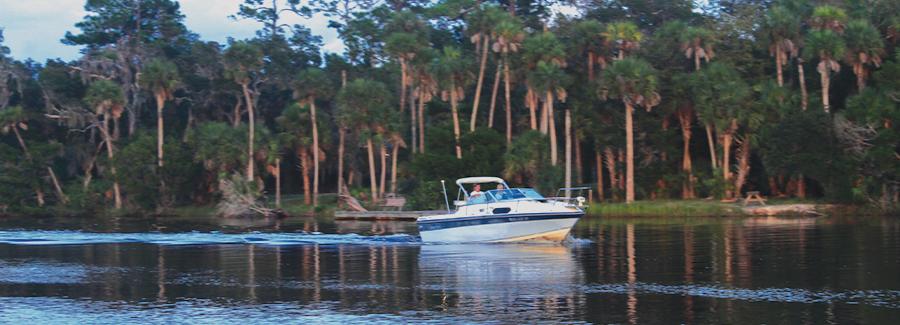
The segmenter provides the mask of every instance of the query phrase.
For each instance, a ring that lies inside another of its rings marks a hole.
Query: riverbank
[[[589,215],[612,217],[665,217],[669,216],[690,217],[733,217],[756,216],[792,216],[827,215],[834,212],[850,212],[864,214],[883,214],[874,209],[860,206],[854,206],[830,204],[812,201],[794,200],[769,200],[766,205],[752,204],[743,207],[742,201],[734,202],[722,202],[715,200],[657,200],[655,201],[637,201],[630,204],[619,202],[596,202],[586,210]]]

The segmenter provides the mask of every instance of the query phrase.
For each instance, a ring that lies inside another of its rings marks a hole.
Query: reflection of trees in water
[[[397,313],[407,311],[444,312],[474,321],[516,316],[498,321],[526,323],[532,320],[583,319],[600,323],[657,322],[740,322],[745,318],[727,318],[757,311],[765,315],[764,306],[781,308],[801,319],[825,319],[826,304],[756,304],[739,299],[698,298],[689,294],[659,295],[641,293],[641,285],[729,288],[847,288],[874,289],[895,288],[899,284],[900,222],[879,220],[870,224],[831,223],[830,219],[775,218],[713,219],[700,224],[677,220],[657,224],[651,219],[606,220],[577,226],[576,237],[592,240],[569,247],[537,245],[329,245],[278,246],[246,245],[165,246],[130,243],[66,246],[26,246],[0,245],[0,261],[36,261],[78,266],[84,273],[81,283],[21,283],[0,281],[0,296],[56,296],[138,304],[148,301],[170,302],[196,298],[238,303],[291,303],[302,309],[310,305],[333,304],[335,309],[364,313]],[[835,320],[862,319],[863,307],[841,306],[832,309]],[[586,289],[598,284],[623,284],[621,292],[596,294]],[[51,273],[44,273],[35,278],[53,278]],[[291,226],[303,230],[301,219]],[[33,272],[53,272],[53,267]],[[848,222],[863,223],[864,219],[854,219]]]
[[[624,322],[638,322],[638,316],[645,316],[640,310],[641,295],[636,295],[632,289],[635,283],[683,284],[711,284],[715,287],[735,288],[770,287],[801,288],[821,286],[823,280],[836,288],[848,283],[842,274],[834,278],[812,281],[805,277],[811,274],[822,276],[817,267],[824,266],[833,272],[840,274],[839,269],[812,259],[828,260],[816,246],[824,242],[838,247],[843,240],[824,239],[816,218],[788,218],[764,217],[737,219],[707,219],[677,218],[661,219],[645,218],[593,220],[579,224],[574,231],[577,237],[591,239],[590,252],[583,258],[588,282],[600,284],[625,283],[621,298],[612,297],[601,304],[588,300],[586,309],[610,309],[609,305],[618,305]],[[711,312],[727,316],[736,311],[737,302],[729,299],[697,299],[686,292],[680,299],[682,322],[693,323],[699,316]],[[861,247],[866,244],[845,245],[855,252],[842,253],[852,259],[863,259],[872,254],[865,254]],[[841,234],[859,241],[868,236],[859,231]],[[899,232],[895,231],[890,234],[896,238]]]

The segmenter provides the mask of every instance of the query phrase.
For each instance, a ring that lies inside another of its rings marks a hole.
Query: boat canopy
[[[498,177],[468,177],[462,178],[457,180],[456,183],[459,187],[463,184],[491,183],[495,183],[506,184],[504,180]]]

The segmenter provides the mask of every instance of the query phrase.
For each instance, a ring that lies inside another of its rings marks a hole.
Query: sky
[[[67,31],[81,32],[73,26],[87,14],[84,10],[84,0],[0,0],[0,27],[5,38],[4,45],[10,48],[12,57],[21,60],[29,58],[41,63],[50,58],[61,58],[66,61],[78,58],[80,47],[64,45],[60,41]],[[203,40],[223,42],[230,36],[239,39],[251,38],[262,25],[251,20],[234,20],[227,17],[237,11],[242,0],[179,0],[187,28],[200,35]],[[339,53],[343,52],[343,45],[333,29],[327,28],[327,18],[320,16],[307,19],[287,14],[282,20],[290,24],[298,23],[307,26],[316,35],[323,36],[324,52]]]

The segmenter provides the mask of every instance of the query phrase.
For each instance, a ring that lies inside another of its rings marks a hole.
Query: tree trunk
[[[770,195],[774,197],[779,197],[781,194],[778,185],[774,176],[768,176],[768,181],[770,189]]]
[[[489,113],[488,127],[493,129],[494,115],[495,111],[498,92],[501,78],[502,64],[498,64],[495,75],[492,89]]]
[[[858,91],[860,93],[864,90],[865,86],[865,84],[866,72],[864,66],[860,63],[856,63],[853,68],[856,76]]]
[[[9,127],[11,127],[26,157],[27,161],[33,164],[33,160],[31,155],[18,129],[19,125],[13,125]],[[43,207],[45,203],[44,194],[39,185],[35,187],[35,191],[39,207]]]
[[[738,174],[736,178],[734,187],[735,189],[735,197],[740,197],[742,192],[742,188],[745,183],[750,170],[749,160],[750,154],[750,141],[749,136],[745,136],[741,143],[741,150],[740,154],[738,170]]]
[[[798,57],[797,61],[798,75],[799,83],[801,90],[801,107],[803,111],[806,111],[808,104],[808,93],[805,80],[805,75],[803,66],[804,60]]]
[[[401,113],[405,110],[405,105],[407,86],[406,88],[407,82],[407,64],[404,58],[400,58],[401,71],[400,90],[400,100],[399,104]]]
[[[315,97],[309,97],[310,107],[310,113],[312,128],[313,150],[313,201],[312,203],[315,208],[318,204],[319,182],[319,162],[320,164],[319,151],[320,151],[318,137],[316,106],[315,105]]]
[[[338,168],[337,189],[338,195],[343,194],[343,188],[344,184],[343,177],[344,161],[345,139],[345,135],[346,131],[343,127],[339,127],[338,133],[339,133],[338,161]]]
[[[375,167],[374,153],[374,149],[372,139],[368,138],[366,141],[368,154],[368,158],[370,179],[371,201],[373,203],[377,201],[378,195],[377,183]]]
[[[507,146],[510,146],[512,141],[512,119],[511,115],[512,107],[511,109],[510,90],[510,80],[509,63],[508,54],[504,52],[504,60],[503,64],[504,74],[505,94],[506,122],[506,132]]]
[[[112,134],[112,139],[117,142],[120,138],[121,129],[120,124],[120,120],[116,117],[113,122],[114,124],[114,130]],[[129,120],[131,120],[133,115],[132,113],[135,112],[129,108],[128,112]]]
[[[822,67],[824,61],[820,63],[820,70],[819,68],[822,91],[822,100],[824,112],[830,113],[830,98],[829,94],[830,88],[830,68],[826,66]]]
[[[158,92],[155,96],[157,107],[157,138],[158,167],[163,167],[164,163],[164,151],[163,147],[164,139],[164,123],[163,112],[165,101],[164,94]]]
[[[707,136],[708,143],[712,166],[714,170],[718,168],[716,151],[713,136],[712,127],[709,123],[705,123],[705,128]]]
[[[633,106],[627,102],[625,103],[626,109],[625,119],[626,135],[626,203],[631,203],[635,200],[634,177],[634,150],[633,127]]]
[[[596,149],[595,152],[596,177],[597,187],[597,196],[599,201],[603,201],[605,196],[604,194],[603,181],[603,160],[599,149]]]
[[[555,126],[555,121],[553,107],[553,97],[552,93],[548,91],[546,103],[547,109],[548,129],[550,137],[551,161],[551,165],[556,166],[558,162],[558,148],[557,134]]]
[[[571,114],[569,109],[565,109],[565,119],[564,123],[565,133],[565,188],[572,188],[572,143],[571,120]],[[565,192],[567,198],[571,196],[571,191],[567,190]]]
[[[799,174],[797,178],[797,197],[801,199],[805,199],[806,197],[806,184],[805,179],[803,174]]]
[[[458,114],[458,107],[457,90],[454,84],[450,92],[450,97],[452,114],[454,131],[455,145],[455,150],[457,159],[462,159],[462,154],[461,147],[459,142],[460,134],[460,126]]]
[[[736,120],[732,118],[731,124],[729,127],[728,131],[724,132],[722,137],[723,147],[723,160],[722,158],[723,177],[726,184],[727,184],[732,180],[730,161],[730,154],[733,137],[734,130],[736,129]],[[731,191],[732,190],[726,189],[725,194],[725,198],[733,198]]]
[[[233,107],[232,123],[233,127],[235,127],[239,126],[241,119],[241,100],[240,98],[236,98],[236,102],[234,108]]]
[[[776,46],[776,54],[775,52],[776,62],[777,82],[780,87],[783,87],[784,82],[783,79],[783,66],[784,62],[782,46],[780,44]]]
[[[536,113],[537,109],[538,101],[537,97],[534,93],[533,89],[531,87],[527,87],[526,99],[525,103],[529,110],[530,124],[532,130],[539,130]],[[541,134],[546,134],[543,130]]]
[[[625,190],[626,179],[625,178],[626,173],[620,169],[618,172],[619,179],[618,180],[619,191],[620,190],[624,192]],[[622,168],[625,164],[625,160],[626,156],[625,154],[625,150],[619,147],[617,156],[618,162],[618,168]]]
[[[583,165],[582,146],[577,136],[576,137],[577,131],[572,129],[573,144],[574,148],[574,166],[575,180],[578,185],[584,184],[583,171]]]
[[[248,86],[245,82],[242,86],[242,89],[245,99],[247,105],[249,126],[248,139],[248,156],[247,177],[247,181],[253,182],[255,179],[254,153],[255,153],[254,145],[255,133],[255,120],[253,104],[249,91]]]
[[[683,149],[682,170],[686,178],[683,182],[682,191],[682,199],[691,199],[695,198],[693,177],[692,172],[692,162],[690,152],[690,143],[692,135],[691,127],[692,125],[693,112],[686,109],[680,109],[677,114],[681,127],[683,142]]]
[[[415,90],[411,89],[409,96],[410,120],[411,142],[412,152],[416,153],[418,149],[417,119],[418,109],[417,111],[416,101]]]
[[[304,200],[304,205],[310,205],[312,201],[311,190],[310,178],[309,173],[310,161],[308,151],[305,147],[299,150],[300,167],[303,184]]]
[[[588,80],[593,82],[594,78],[594,64],[595,58],[594,60],[595,55],[593,51],[588,51],[587,63],[588,75]]]
[[[276,163],[275,169],[276,191],[276,206],[277,208],[281,208],[281,172],[280,168],[281,164],[281,160],[280,158],[276,158],[275,165]]]
[[[113,179],[114,200],[115,204],[115,209],[122,209],[122,201],[119,183],[118,184],[116,169],[113,162],[114,158],[113,145],[112,138],[109,132],[109,114],[104,114],[103,129],[103,135],[105,139],[107,152],[107,156],[110,164],[110,172]]]
[[[92,180],[93,176],[92,171],[94,168],[97,159],[105,143],[105,140],[100,142],[95,151],[86,165],[83,169],[85,177],[83,181],[83,189],[87,190]]]
[[[391,168],[391,180],[390,193],[396,193],[397,189],[397,168],[398,164],[399,144],[394,143],[392,150],[391,161],[392,165]]]
[[[387,158],[387,153],[386,146],[382,143],[380,146],[380,173],[379,194],[379,198],[383,198],[384,196],[386,186]]]
[[[701,68],[701,58],[697,55],[696,54],[696,50],[694,56],[695,71],[699,71]]]
[[[541,106],[540,119],[540,132],[545,135],[548,135],[549,129],[549,111],[550,99],[545,98]],[[537,94],[535,97],[538,98]]]
[[[617,184],[618,180],[616,170],[616,160],[614,151],[609,147],[605,147],[606,166],[609,174],[610,182],[610,187],[613,199],[618,201],[618,195],[616,189],[618,188]]]
[[[51,178],[51,181],[57,194],[57,195],[61,201],[66,205],[69,201],[68,197],[65,195],[63,191],[56,175],[52,168],[49,166],[47,166],[47,171]]]
[[[481,55],[479,73],[476,87],[474,97],[473,105],[473,109],[471,114],[470,125],[470,132],[474,132],[476,127],[478,109],[480,101],[480,97],[482,90],[484,76],[486,68],[486,64],[488,55],[489,44],[489,37],[484,37],[484,43],[480,50],[482,51]]]
[[[422,99],[425,98],[425,90],[420,91],[419,102],[418,117],[419,139],[418,138],[419,144],[419,153],[425,153],[426,146],[425,143],[425,120],[424,116],[425,106],[425,101]]]

